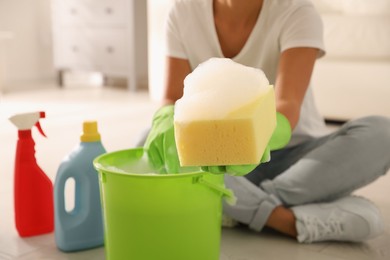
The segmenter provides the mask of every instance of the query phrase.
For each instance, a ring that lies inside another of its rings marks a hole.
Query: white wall
[[[165,40],[164,32],[165,20],[171,5],[175,0],[148,0],[148,34],[149,64],[149,85],[150,95],[153,100],[159,100],[162,98],[163,90],[164,79],[165,65]]]
[[[38,82],[54,81],[55,75],[52,60],[51,30],[50,13],[50,0],[0,0],[0,31],[8,31],[14,33],[14,38],[6,43],[6,57],[7,81],[3,87],[3,90],[8,91],[24,88],[34,88]]]
[[[389,31],[390,17],[390,0],[384,0],[373,1],[369,0],[355,1],[349,0],[312,0],[321,14],[324,26],[324,38],[327,55],[317,61],[312,80],[319,111],[328,119],[346,120],[371,115],[377,115],[390,116],[389,98],[390,94],[390,35]]]

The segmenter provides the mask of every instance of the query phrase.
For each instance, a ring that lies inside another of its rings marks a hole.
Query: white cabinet
[[[119,77],[126,78],[130,90],[147,87],[148,81],[147,33],[147,2],[143,0],[52,0],[52,10],[54,53],[54,63],[59,72],[67,70],[99,71],[108,77]]]

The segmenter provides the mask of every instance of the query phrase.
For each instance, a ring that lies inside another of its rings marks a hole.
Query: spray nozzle
[[[34,126],[36,126],[40,134],[41,134],[46,137],[45,133],[43,131],[38,119],[45,118],[45,112],[41,111],[37,111],[39,112],[34,112],[28,113],[18,114],[11,117],[8,119],[20,130],[28,130],[32,128]]]

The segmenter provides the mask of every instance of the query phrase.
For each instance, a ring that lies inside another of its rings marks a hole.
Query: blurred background
[[[46,111],[46,118],[41,120],[41,125],[49,138],[43,138],[34,129],[33,134],[36,145],[36,157],[39,165],[54,183],[60,162],[78,144],[83,120],[97,120],[103,144],[108,152],[134,147],[139,140],[142,132],[150,126],[153,114],[159,106],[158,101],[162,94],[164,66],[164,22],[170,6],[176,0],[0,0],[0,226],[0,259],[104,259],[104,247],[72,254],[64,254],[56,248],[53,234],[22,239],[17,235],[14,224],[13,189],[13,177],[17,130],[8,120],[9,115],[33,111]],[[350,119],[373,114],[390,116],[390,0],[312,0],[323,20],[327,55],[317,62],[312,79],[316,101],[331,127]],[[259,234],[239,229],[223,229],[221,259],[258,259],[259,254],[268,259],[390,259],[390,222],[386,220],[386,233],[377,239],[358,245],[327,243],[312,245],[299,245],[293,240],[270,233]],[[375,202],[388,220],[390,215],[389,185],[390,174],[357,192]],[[67,201],[71,206],[74,201],[74,185],[66,189]]]
[[[93,85],[118,85],[134,91],[142,89],[147,90],[151,98],[155,100],[161,97],[164,67],[164,19],[173,0],[135,0],[131,1],[119,0],[15,0],[11,1],[0,0],[0,90],[3,94],[15,91],[57,87],[59,85],[68,86],[86,82]],[[326,57],[318,61],[313,77],[316,97],[320,109],[328,119],[344,120],[368,114],[379,114],[390,115],[389,100],[390,94],[390,0],[312,0],[322,17],[324,24],[327,53]]]

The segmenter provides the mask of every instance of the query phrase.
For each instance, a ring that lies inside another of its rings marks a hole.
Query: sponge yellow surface
[[[179,158],[180,162],[182,166],[203,166],[226,165],[258,164],[264,152],[274,130],[276,126],[276,118],[275,99],[273,86],[269,85],[267,91],[262,93],[253,101],[238,108],[230,113],[224,118],[215,120],[201,120],[180,122],[175,120],[175,135]]]

